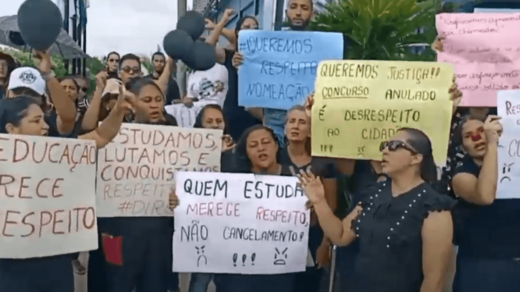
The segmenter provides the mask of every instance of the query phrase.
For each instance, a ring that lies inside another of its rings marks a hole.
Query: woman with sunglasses
[[[430,185],[436,178],[437,173],[432,153],[432,145],[430,139],[420,130],[409,128],[402,128],[390,141],[382,143],[382,171],[387,175],[388,179],[367,190],[361,201],[349,215],[343,220],[338,219],[327,204],[323,183],[311,172],[300,171],[299,178],[306,193],[310,200],[325,234],[335,244],[344,246],[359,240],[359,253],[355,264],[353,281],[348,288],[352,291],[369,292],[439,292],[443,290],[445,277],[452,248],[453,224],[450,209],[456,204],[453,199],[435,192]]]
[[[119,77],[118,74],[119,65],[121,58],[120,54],[114,51],[115,52],[110,52],[107,56],[107,66],[106,70],[108,77],[115,78]]]
[[[455,194],[460,198],[460,202],[454,212],[454,217],[456,221],[456,237],[459,249],[457,256],[457,270],[454,290],[460,292],[475,292],[488,291],[499,292],[520,291],[520,239],[517,235],[520,229],[520,202],[515,199],[496,199],[498,184],[515,183],[503,179],[499,182],[499,172],[506,177],[508,172],[517,165],[506,164],[498,166],[498,158],[499,138],[502,128],[499,117],[490,114],[483,123],[481,117],[468,115],[463,118],[455,138],[460,139],[465,155],[462,161],[455,170],[452,181],[452,187]]]

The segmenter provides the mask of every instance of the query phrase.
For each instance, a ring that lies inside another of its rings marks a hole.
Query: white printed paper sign
[[[97,175],[97,207],[98,217],[134,217],[138,216],[157,217],[173,217],[173,211],[168,208],[168,200],[170,191],[174,188],[174,173],[180,170],[187,171],[216,172],[220,171],[220,161],[222,142],[222,130],[186,129],[178,127],[153,125],[125,124],[121,128],[119,134],[114,141],[99,151]]]
[[[256,176],[252,174],[237,174],[178,172],[176,176],[177,182],[176,190],[180,203],[175,210],[175,231],[173,241],[173,272],[229,273],[234,274],[278,274],[304,271],[306,266],[310,212],[305,209],[306,198],[295,177],[269,176]]]
[[[92,250],[98,248],[95,202],[96,156],[97,148],[92,141],[31,136],[7,135],[0,133],[0,258],[29,258],[49,256]]]
[[[498,91],[497,102],[497,114],[502,117],[501,122],[503,126],[503,132],[500,138],[498,153],[498,169],[499,173],[498,178],[497,199],[503,199],[520,198],[520,193],[518,189],[518,182],[520,182],[520,90]]]

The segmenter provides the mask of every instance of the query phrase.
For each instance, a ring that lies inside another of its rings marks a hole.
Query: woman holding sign
[[[74,290],[74,280],[70,253],[61,255],[55,255],[38,258],[20,259],[0,259],[0,291],[34,292],[32,291],[69,292]],[[48,136],[49,127],[44,120],[45,116],[37,99],[27,96],[21,96],[13,98],[0,100],[0,133],[7,134],[42,136]],[[131,102],[123,98],[118,101],[117,108],[97,130],[78,137],[80,139],[91,140],[95,141],[98,148],[102,148],[112,140],[118,132],[125,112],[131,107]],[[35,241],[33,249],[39,249],[38,241]]]
[[[497,116],[488,116],[485,122],[472,116],[465,116],[462,121],[455,138],[460,139],[466,154],[461,164],[456,168],[452,181],[452,185],[454,192],[461,200],[454,213],[457,224],[456,237],[459,248],[457,259],[457,268],[455,290],[459,292],[475,292],[486,291],[507,292],[520,290],[520,237],[516,236],[520,228],[520,201],[513,199],[504,199],[496,200],[499,171],[503,174],[500,183],[505,184],[515,182],[509,182],[507,174],[511,170],[512,164],[498,165],[498,143],[502,127]]]
[[[107,275],[110,292],[131,292],[135,288],[137,292],[163,292],[168,290],[168,278],[172,269],[172,249],[173,221],[171,217],[114,217],[106,220],[105,230],[101,230],[103,249],[107,266]],[[136,97],[134,109],[134,122],[143,124],[167,126],[177,126],[176,119],[164,112],[165,97],[161,89],[151,78],[143,77],[137,77],[130,80],[126,86],[127,91]]]
[[[238,142],[236,151],[237,159],[237,168],[232,172],[243,173],[251,173],[267,175],[273,175],[292,176],[288,166],[285,166],[280,163],[280,150],[278,142],[272,129],[262,125],[256,125],[246,130]],[[236,274],[221,274],[215,276],[219,292],[242,292],[246,291],[251,292],[284,292],[293,291],[295,282],[295,273],[288,273],[286,274],[258,275]]]
[[[355,275],[351,284],[352,291],[369,292],[399,292],[442,291],[444,287],[444,280],[452,248],[453,226],[450,209],[455,205],[455,201],[434,191],[429,183],[436,179],[436,171],[430,139],[420,130],[402,127],[393,138],[381,144],[382,158],[382,171],[388,175],[388,179],[367,190],[357,207],[343,220],[338,219],[327,204],[322,181],[309,171],[300,171],[299,178],[311,202],[326,236],[335,244],[344,246],[358,240],[360,248],[354,270]]]
[[[231,171],[233,166],[233,160],[234,156],[232,151],[235,147],[235,144],[231,136],[227,135],[227,124],[225,120],[222,108],[217,104],[210,104],[203,107],[197,116],[195,121],[194,128],[198,128],[222,130],[224,134],[222,138],[221,172],[226,172]],[[209,284],[213,278],[213,274],[207,273],[191,273],[189,288],[189,292],[206,292]],[[216,286],[217,284],[217,288],[219,284],[217,280]]]

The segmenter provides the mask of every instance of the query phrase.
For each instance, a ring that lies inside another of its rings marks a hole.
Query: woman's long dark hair
[[[423,156],[423,159],[420,166],[420,174],[422,179],[426,182],[431,184],[437,181],[437,168],[434,160],[432,144],[429,138],[423,131],[413,128],[402,128],[398,131],[403,131],[410,135],[411,138],[406,141],[415,151]]]
[[[197,116],[193,127],[196,128],[204,128],[202,124],[203,122],[204,116],[207,109],[214,109],[219,111],[222,115],[224,123],[224,128],[223,132],[224,134],[228,134],[227,130],[228,128],[228,124],[221,106],[217,104],[209,104],[205,106],[204,106],[199,112]]]
[[[262,125],[254,125],[244,131],[237,143],[236,149],[237,161],[242,172],[250,172],[252,165],[251,161],[248,156],[247,151],[247,140],[250,134],[258,130],[264,130],[268,131],[271,135],[275,144],[279,145],[276,135],[272,129],[266,126]],[[276,161],[280,163],[280,157],[281,149],[279,146],[276,154]]]
[[[235,28],[235,34],[237,38],[236,47],[237,50],[238,48],[238,38],[239,30],[240,32],[242,26],[245,21],[245,20],[250,19],[254,20],[257,24],[258,26],[259,24],[259,23],[257,19],[253,16],[249,15],[248,15],[241,17],[237,22]]]
[[[0,100],[0,133],[7,133],[6,125],[11,124],[18,127],[22,119],[26,117],[28,108],[33,105],[41,106],[40,102],[37,98],[29,96],[19,96],[15,98],[4,98]]]

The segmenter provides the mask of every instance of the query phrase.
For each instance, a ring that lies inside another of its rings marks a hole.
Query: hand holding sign
[[[236,51],[232,59],[232,65],[238,70],[243,63],[244,59],[242,54]]]
[[[177,196],[175,191],[175,187],[172,187],[170,191],[169,198],[169,206],[170,210],[174,210],[178,205],[179,207],[179,200],[178,196]]]
[[[454,114],[456,111],[459,105],[462,100],[463,94],[458,88],[458,84],[456,83],[456,79],[454,76],[453,80],[453,84],[449,91],[451,100],[452,100],[453,104],[453,108],[452,113]]]

